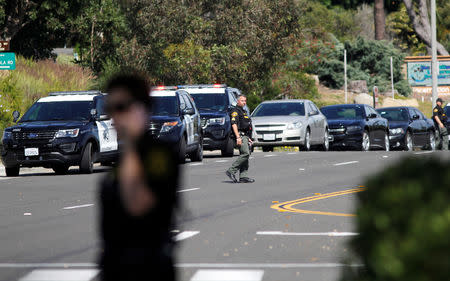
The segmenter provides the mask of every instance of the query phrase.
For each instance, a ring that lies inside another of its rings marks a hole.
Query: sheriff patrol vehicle
[[[93,163],[98,162],[105,164],[115,161],[118,155],[118,147],[117,134],[110,119],[104,111],[105,95],[98,91],[81,91],[79,92],[54,92],[34,103],[30,108],[14,126],[5,129],[2,139],[3,149],[1,155],[7,176],[18,176],[21,167],[40,167],[51,168],[58,174],[65,174],[71,166],[79,166],[81,173],[93,173]],[[13,114],[15,122],[19,119],[20,115],[16,110]]]

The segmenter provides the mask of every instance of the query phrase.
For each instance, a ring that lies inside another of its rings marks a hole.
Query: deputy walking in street
[[[231,113],[231,117],[232,131],[236,140],[236,144],[239,148],[240,155],[234,162],[230,168],[226,171],[226,175],[235,183],[240,182],[241,183],[253,183],[255,180],[248,177],[249,162],[250,152],[250,147],[252,144],[252,126],[251,119],[244,108],[246,105],[246,100],[247,100],[245,95],[240,95],[237,101],[237,105]],[[239,181],[238,181],[235,175],[239,171]]]
[[[175,280],[175,276],[173,256],[173,243],[170,232],[173,226],[172,222],[176,201],[176,188],[178,184],[178,173],[177,155],[169,146],[158,142],[147,134],[147,129],[151,105],[149,94],[150,89],[146,81],[143,77],[131,73],[118,75],[109,82],[106,110],[113,120],[121,143],[121,152],[117,167],[112,170],[102,181],[100,191],[100,213],[101,251],[99,264],[101,271],[100,279],[104,281],[119,280],[140,280],[171,281]]]
[[[433,120],[435,124],[436,128],[438,128],[439,132],[438,146],[442,144],[442,150],[443,150],[447,151],[448,149],[449,142],[448,137],[448,131],[446,127],[447,117],[442,107],[443,103],[442,99],[438,98],[436,101],[436,106],[433,110]]]

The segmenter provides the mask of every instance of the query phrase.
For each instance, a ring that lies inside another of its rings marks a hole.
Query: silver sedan
[[[254,147],[262,147],[263,151],[273,151],[273,147],[278,146],[299,146],[309,152],[312,146],[316,146],[325,151],[329,149],[329,139],[328,124],[326,118],[320,111],[314,103],[308,100],[277,100],[264,102],[257,107],[252,114],[252,118],[254,129]]]

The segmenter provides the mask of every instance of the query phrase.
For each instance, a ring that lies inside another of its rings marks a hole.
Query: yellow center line
[[[366,189],[362,187],[352,189],[335,192],[307,197],[285,202],[275,204],[270,207],[281,212],[288,212],[308,214],[313,214],[333,216],[341,216],[348,217],[355,216],[354,214],[338,213],[334,212],[314,211],[295,208],[293,206],[305,203],[323,199],[339,196],[360,192],[364,191]]]

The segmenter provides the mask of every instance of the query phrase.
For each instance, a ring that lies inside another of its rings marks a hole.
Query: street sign
[[[6,53],[0,53],[0,70],[14,70],[16,67],[15,53],[12,53],[8,52]]]
[[[11,50],[10,49],[10,42],[8,41],[0,41],[0,52],[7,51]]]

